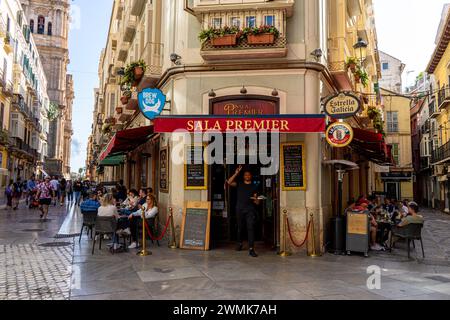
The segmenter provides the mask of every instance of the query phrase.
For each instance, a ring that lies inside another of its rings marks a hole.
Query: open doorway
[[[229,165],[223,164],[215,164],[210,165],[209,198],[212,204],[211,233],[211,249],[220,248],[233,248],[237,237],[237,218],[236,207],[237,195],[236,188],[231,187],[226,184],[226,180],[234,174],[238,165],[234,164]],[[253,178],[253,183],[257,186],[258,194],[266,197],[257,207],[257,219],[255,229],[255,239],[258,247],[264,246],[265,248],[275,250],[278,243],[278,227],[279,207],[279,189],[280,183],[278,174],[267,176],[261,174],[262,163],[244,165],[240,175],[236,180],[241,181],[244,171],[251,171]],[[246,240],[246,234],[243,239]]]

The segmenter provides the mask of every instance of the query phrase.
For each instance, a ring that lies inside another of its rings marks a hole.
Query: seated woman
[[[115,200],[111,194],[106,194],[103,198],[101,202],[101,205],[98,210],[98,216],[105,217],[114,217],[117,219],[119,216],[117,209]]]
[[[155,197],[152,195],[147,195],[146,199],[146,203],[142,204],[142,209],[129,215],[130,223],[130,227],[132,240],[132,244],[128,248],[132,249],[137,247],[138,229],[137,229],[141,220],[143,220],[139,218],[142,216],[142,211],[144,211],[146,220],[149,219],[152,226],[154,220],[158,213],[158,209]]]
[[[139,195],[137,190],[133,189],[131,190],[130,190],[129,194],[126,200],[122,203],[122,207],[123,207],[120,211],[121,214],[129,216],[127,215],[131,214],[131,209],[135,208],[139,200]]]

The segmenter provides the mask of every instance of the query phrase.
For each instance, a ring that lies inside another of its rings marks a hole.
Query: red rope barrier
[[[291,241],[294,245],[295,246],[299,248],[303,247],[308,239],[312,224],[312,220],[310,220],[307,229],[306,236],[302,243],[301,244],[297,244],[294,239],[292,235],[290,225],[289,220],[290,219],[286,218],[287,222],[287,227],[289,235]]]
[[[146,219],[144,219],[145,226],[148,234],[150,237],[152,241],[159,241],[163,239],[165,234],[166,233],[170,223],[170,217],[169,217],[166,224],[164,229],[160,237],[156,238],[153,236],[147,223]]]

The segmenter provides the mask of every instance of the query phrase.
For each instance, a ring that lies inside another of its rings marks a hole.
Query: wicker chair
[[[403,227],[393,227],[391,231],[392,232],[390,244],[391,249],[395,243],[393,243],[393,237],[395,236],[407,240],[408,254],[408,258],[410,258],[410,245],[412,241],[414,249],[415,247],[415,240],[420,240],[423,258],[425,258],[423,243],[422,238],[422,234],[423,224],[409,224]]]
[[[112,237],[114,242],[116,236],[117,222],[116,218],[114,217],[97,217],[96,223],[95,226],[95,233],[92,250],[92,254],[94,254],[95,246],[96,241],[95,238],[98,234],[99,238],[99,250],[101,250],[102,239],[104,235],[108,235]]]

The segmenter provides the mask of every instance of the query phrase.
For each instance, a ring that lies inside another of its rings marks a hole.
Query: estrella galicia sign
[[[138,96],[139,106],[140,110],[147,119],[153,120],[161,114],[165,105],[166,101],[166,97],[161,90],[154,88],[146,88],[141,91]]]

